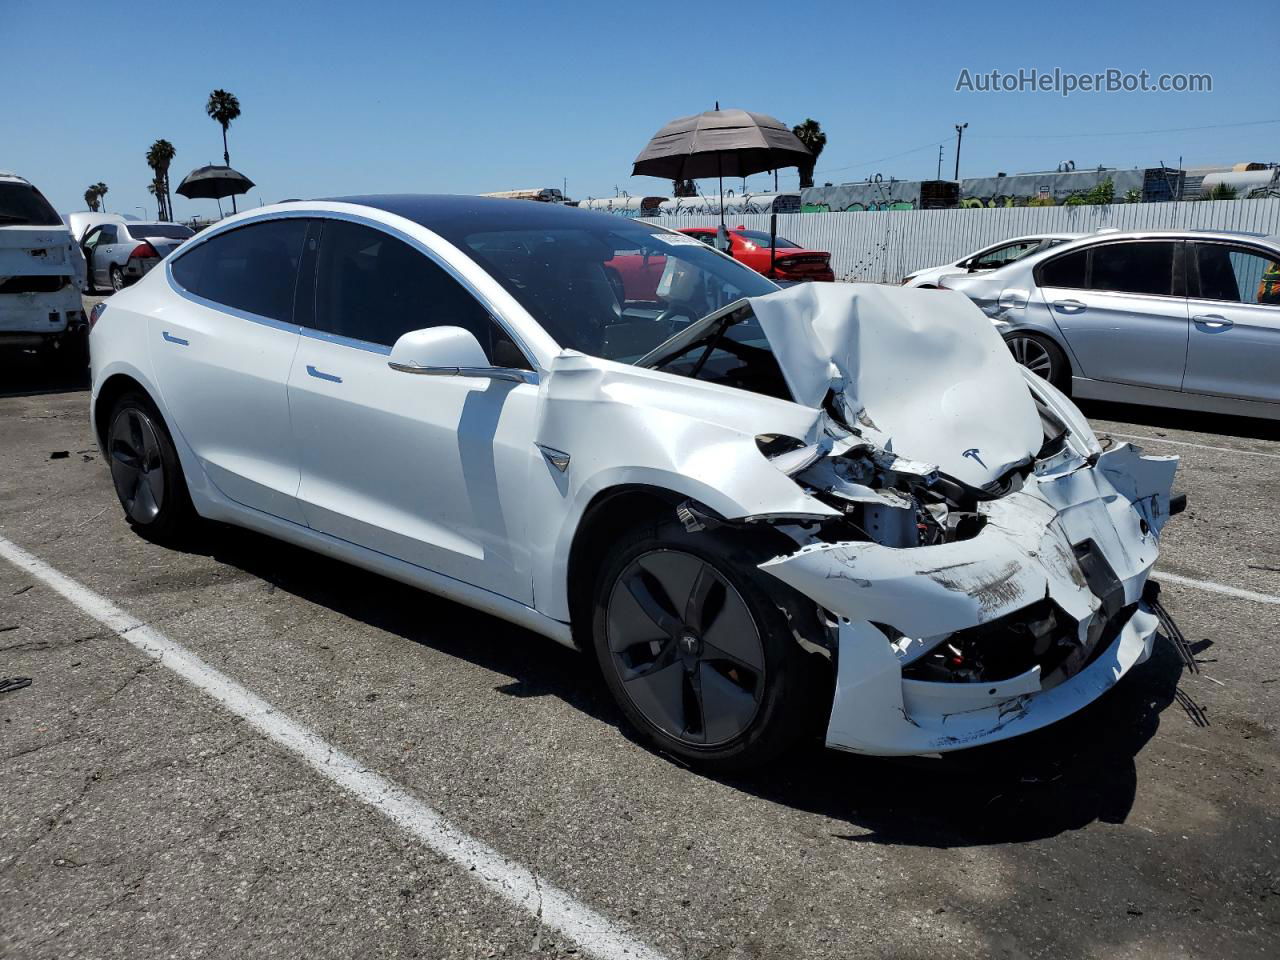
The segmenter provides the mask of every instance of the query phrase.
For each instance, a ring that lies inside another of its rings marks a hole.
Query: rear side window
[[[1082,289],[1086,287],[1087,280],[1088,250],[1079,250],[1052,259],[1040,266],[1038,283],[1042,286]]]
[[[299,217],[251,224],[214,237],[180,255],[173,261],[172,274],[179,285],[194,295],[234,309],[282,322],[291,321],[294,292],[307,222]]]
[[[114,225],[104,225],[101,229],[98,243],[113,244],[119,242],[118,235],[118,228]]]
[[[457,280],[425,254],[385,232],[347,221],[325,220],[317,265],[315,327],[326,333],[390,347],[406,332],[437,326],[459,326],[473,333],[493,364],[528,369],[528,362],[503,330],[491,318],[486,308]]]
[[[1175,244],[1171,242],[1134,242],[1108,244],[1092,248],[1089,290],[1151,295],[1172,295],[1174,291],[1173,279]]]

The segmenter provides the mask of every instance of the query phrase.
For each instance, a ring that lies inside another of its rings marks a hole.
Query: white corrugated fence
[[[1225,229],[1271,234],[1280,234],[1280,198],[1074,206],[811,213],[778,216],[778,234],[802,246],[831,251],[833,268],[838,279],[896,283],[914,270],[951,262],[970,252],[1011,237],[1047,232],[1089,232],[1108,227],[1123,229]],[[713,226],[719,221],[714,217],[661,217],[645,219],[668,227]],[[736,215],[728,225],[768,231],[768,215]]]

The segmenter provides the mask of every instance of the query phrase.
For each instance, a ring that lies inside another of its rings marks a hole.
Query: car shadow
[[[1223,436],[1265,440],[1280,440],[1280,422],[1265,419],[1181,410],[1150,406],[1091,400],[1075,401],[1090,420],[1102,420],[1160,429],[1171,429]]]
[[[857,829],[833,834],[851,842],[944,848],[1027,842],[1082,828],[1093,822],[1124,823],[1133,805],[1137,786],[1136,758],[1158,728],[1162,711],[1176,701],[1188,712],[1199,710],[1178,687],[1183,664],[1170,643],[1160,637],[1151,656],[1099,700],[1053,726],[996,744],[931,758],[875,758],[815,750],[807,756],[796,757],[766,782],[727,781],[769,801],[816,813]]]
[[[247,573],[297,597],[411,642],[435,649],[510,678],[494,689],[513,697],[557,696],[592,717],[615,724],[620,718],[599,681],[594,660],[540,635],[496,617],[383,576],[246,529],[204,521],[191,540],[172,548],[204,556]]]
[[[1086,826],[1092,822],[1123,823],[1134,805],[1137,779],[1135,758],[1158,729],[1162,710],[1176,702],[1194,718],[1198,709],[1177,686],[1183,667],[1171,644],[1160,637],[1150,658],[1098,701],[1056,725],[999,744],[931,758],[877,758],[838,753],[814,741],[762,776],[733,777],[691,772],[772,802],[836,820],[835,837],[854,842],[946,848],[1037,840]],[[505,621],[362,569],[241,528],[205,523],[199,537],[181,549],[227,564],[303,599],[415,643],[427,646],[509,678],[494,689],[514,697],[555,696],[595,719],[618,726],[629,741],[644,742],[627,725],[605,689],[594,660]]]
[[[34,396],[88,390],[90,385],[89,367],[70,368],[67,364],[59,364],[33,350],[7,350],[0,350],[0,397]]]

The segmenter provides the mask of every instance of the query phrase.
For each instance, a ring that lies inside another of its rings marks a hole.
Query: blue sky
[[[954,123],[968,121],[961,157],[961,176],[1049,169],[1068,159],[1079,166],[1137,166],[1280,160],[1280,122],[1277,100],[1277,36],[1266,4],[1169,0],[1156,6],[1081,2],[984,8],[970,4],[757,3],[646,4],[593,2],[240,2],[146,5],[0,0],[6,98],[0,109],[0,165],[34,180],[62,213],[83,208],[84,187],[105,180],[110,211],[154,214],[144,151],[159,136],[176,145],[172,183],[194,166],[221,160],[221,131],[203,112],[209,91],[218,86],[238,94],[243,111],[229,135],[232,164],[259,184],[241,204],[355,192],[471,192],[567,184],[572,197],[669,193],[667,181],[629,177],[631,161],[662,123],[721,104],[772,114],[791,125],[814,116],[829,135],[816,180],[933,177],[942,143],[944,176],[954,168]],[[1082,73],[1105,70],[1211,73],[1213,93],[973,93],[954,90],[959,73],[1034,68]],[[178,217],[217,212],[213,202],[174,199]],[[786,171],[780,184],[795,187],[795,171]]]

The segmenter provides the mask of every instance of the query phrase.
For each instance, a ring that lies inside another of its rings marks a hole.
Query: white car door
[[[262,221],[224,232],[182,249],[168,262],[170,282],[182,297],[181,308],[161,311],[150,319],[151,357],[171,423],[199,458],[207,476],[220,491],[236,503],[302,524],[306,522],[296,501],[299,473],[289,418],[287,380],[300,337],[293,319],[293,302],[308,223],[302,218]]]
[[[1184,390],[1192,393],[1213,394],[1280,403],[1280,263],[1274,254],[1256,247],[1205,240],[1194,243],[1198,282],[1197,294],[1189,301],[1191,324]]]
[[[301,342],[289,380],[289,400],[301,471],[298,497],[308,523],[319,531],[526,603],[532,603],[531,567],[524,542],[526,482],[538,451],[533,443],[537,398],[536,384],[477,378],[418,376],[392,370],[387,364],[391,346],[407,331],[436,326],[461,326],[474,332],[489,356],[506,366],[530,366],[481,303],[446,270],[408,242],[370,226],[337,219],[324,221],[316,267],[314,316],[303,321]]]

